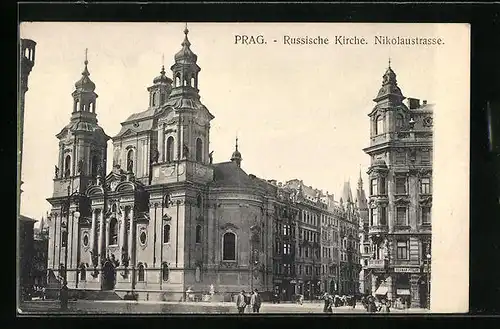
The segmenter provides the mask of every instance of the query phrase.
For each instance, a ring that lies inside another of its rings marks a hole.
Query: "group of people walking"
[[[250,296],[247,295],[243,289],[238,295],[236,299],[236,304],[238,311],[239,314],[244,313],[247,306],[250,306],[254,314],[255,313],[259,313],[260,308],[262,303],[262,300],[260,294],[259,294],[257,289],[255,289],[251,294]]]
[[[335,295],[335,296],[326,292],[325,292],[322,298],[324,301],[324,305],[323,312],[326,313],[333,313],[333,307],[346,306],[352,306],[352,308],[356,308],[356,296],[345,296],[339,297],[341,296]]]
[[[377,305],[375,297],[370,295],[371,296],[366,296],[362,297],[361,302],[365,308],[369,313],[374,313],[378,312],[383,313],[390,313],[390,306],[388,301],[387,301],[383,298],[381,298],[379,304]]]

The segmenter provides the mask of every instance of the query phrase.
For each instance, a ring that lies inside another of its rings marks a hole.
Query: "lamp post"
[[[430,309],[430,279],[431,271],[430,267],[431,259],[431,254],[429,253],[426,254],[427,266],[427,308]]]

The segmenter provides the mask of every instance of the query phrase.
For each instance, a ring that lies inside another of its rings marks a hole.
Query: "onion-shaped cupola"
[[[232,155],[231,160],[231,161],[236,163],[238,166],[239,167],[241,166],[242,156],[238,149],[238,138],[236,138],[235,150]]]
[[[161,106],[166,103],[170,94],[173,80],[166,76],[164,65],[163,64],[159,75],[153,79],[153,85],[147,88],[149,95],[149,107],[156,107]]]
[[[181,43],[182,49],[174,56],[175,62],[171,68],[174,80],[173,85],[172,96],[181,96],[185,97],[188,96],[198,98],[198,75],[201,69],[197,64],[197,56],[191,49],[191,44],[188,38],[189,31],[186,24],[184,31],[185,36],[183,42]]]

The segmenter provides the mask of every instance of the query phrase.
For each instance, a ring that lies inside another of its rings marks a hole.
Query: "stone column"
[[[158,145],[157,147],[159,154],[158,162],[164,162],[165,157],[164,156],[165,152],[164,133],[164,129],[163,124],[160,124],[159,128],[158,129]]]
[[[98,245],[99,253],[100,257],[106,257],[105,252],[103,244],[104,240],[104,214],[102,208],[99,213],[100,217],[99,219],[100,221]]]
[[[126,241],[127,237],[126,232],[127,231],[126,226],[126,218],[124,209],[122,210],[121,210],[120,229],[120,250],[124,250],[122,249],[126,247]]]
[[[91,226],[90,243],[90,247],[92,251],[95,251],[96,233],[96,210],[92,210],[92,217]]]
[[[132,257],[133,253],[134,239],[135,228],[134,215],[133,207],[132,207],[129,212],[129,218],[130,226],[129,233],[128,250],[128,254],[130,258],[130,262],[132,266],[135,266],[134,261],[134,257]]]
[[[410,284],[411,302],[410,307],[413,308],[419,308],[420,306],[419,285],[418,283],[419,279],[419,275],[417,274],[412,274],[410,280]]]

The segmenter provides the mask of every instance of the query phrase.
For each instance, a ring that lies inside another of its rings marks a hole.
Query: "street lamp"
[[[429,253],[426,254],[427,264],[427,306],[429,310],[430,308],[430,280],[431,268],[430,270],[431,254]]]

